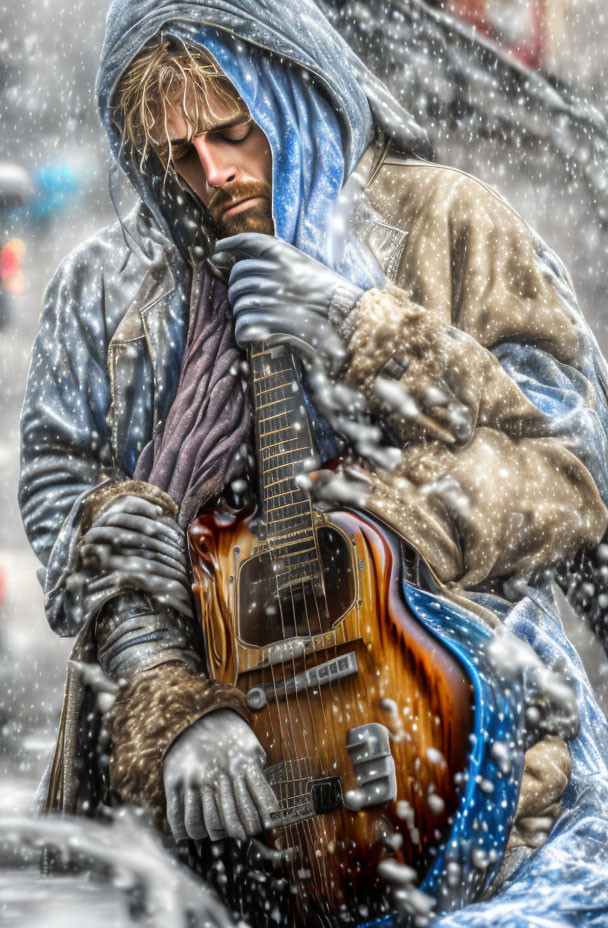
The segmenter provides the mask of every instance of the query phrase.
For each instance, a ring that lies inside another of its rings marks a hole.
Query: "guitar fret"
[[[301,504],[309,504],[309,499],[298,487],[293,489],[288,489],[272,494],[267,494],[265,499],[274,501],[285,497],[286,501],[285,505],[291,505],[297,502]],[[300,500],[287,500],[287,495],[292,496],[295,494],[300,496]]]
[[[271,430],[260,435],[260,438],[268,437],[270,435],[285,431],[293,431],[293,425],[289,425],[287,426],[278,428],[278,429]],[[266,450],[263,447],[262,450]],[[295,437],[298,438],[298,436]],[[265,446],[268,447],[270,446]]]
[[[286,516],[282,518],[273,520],[268,520],[264,523],[266,526],[285,522],[290,521],[301,518],[303,516],[308,515],[308,513],[301,513],[290,516]],[[276,511],[283,507],[277,507]],[[303,501],[302,505],[303,504],[308,501]]]
[[[271,487],[287,481],[294,480],[296,475],[292,474],[286,477],[276,480],[264,485],[264,489],[268,489]],[[272,499],[272,496],[268,497]],[[289,492],[294,492],[292,491],[286,491]]]
[[[282,439],[278,442],[265,446],[260,450],[269,450],[272,448],[278,447],[286,443],[299,440],[299,436],[297,435],[291,438]],[[301,449],[294,449],[297,450],[303,450]],[[263,459],[266,460],[266,458]]]
[[[265,417],[261,417],[259,420],[259,424],[260,426],[264,423],[288,414],[289,410],[285,410],[271,416]],[[264,432],[260,432],[260,436],[261,438],[265,437],[268,433]]]
[[[294,466],[297,464],[302,463],[303,459],[295,461],[287,461],[273,467],[265,469],[264,473],[267,474],[287,466]],[[295,475],[290,476],[296,476]]]
[[[272,541],[276,541],[283,538],[289,538],[296,534],[300,534],[303,532],[308,532],[310,535],[310,531],[308,527],[306,527],[301,529],[294,532],[290,532],[279,535],[271,535]]]
[[[285,548],[290,546],[302,544],[309,542],[313,542],[312,546],[297,552],[293,552],[287,555],[279,555],[282,557],[292,557],[296,554],[305,553],[306,551],[315,549],[314,538],[308,532],[308,537],[301,538],[286,542],[281,543],[280,545],[276,545],[277,550]],[[272,536],[267,540],[274,545],[276,538]]]
[[[280,402],[287,402],[292,401],[294,397],[293,396],[282,397],[260,405],[256,408],[261,409],[266,408],[270,406],[275,405]],[[266,420],[261,420],[264,421]]]
[[[301,488],[296,485],[290,489],[286,489],[282,490],[277,493],[270,494],[266,494],[266,498],[271,499],[276,498],[282,494],[280,493],[291,494],[298,493],[307,499],[309,498],[307,493]],[[289,480],[290,479],[294,480],[297,475],[295,474],[283,479]],[[266,491],[272,484],[269,484],[263,487]]]
[[[266,498],[269,501],[276,501],[284,499],[284,503],[280,503],[274,508],[281,508],[285,506],[298,505],[296,504],[310,506],[310,501],[308,497],[300,491],[296,490],[284,490],[281,492],[267,495]],[[289,500],[288,496],[296,497]]]
[[[291,502],[289,502],[277,507],[268,508],[266,511],[271,512],[277,511],[281,509],[286,508],[297,505],[304,505],[309,506],[309,499],[304,499]],[[278,499],[280,497],[280,493],[275,496],[270,498]],[[299,515],[303,515],[306,513],[302,513]]]
[[[293,455],[301,451],[307,451],[311,450],[305,446],[301,447],[287,450],[286,452],[280,452],[276,454],[267,456],[263,458],[263,462],[265,463],[270,460],[274,459],[278,457],[282,457],[288,454]],[[283,440],[286,441],[292,441],[296,440],[296,438]],[[278,445],[270,446],[271,447],[275,447]],[[284,442],[280,442],[277,444],[281,444]]]
[[[267,393],[272,392],[276,390],[288,387],[290,388],[293,394],[293,381],[286,381],[288,382],[271,387],[256,392],[256,399]]]
[[[317,454],[312,429],[307,417],[305,397],[299,380],[297,363],[287,348],[250,354],[253,385],[253,400],[256,428],[256,448],[258,457],[261,510],[266,542],[277,571],[278,584],[289,582],[297,585],[298,595],[307,595],[308,584],[312,582],[315,590],[322,576],[312,505],[309,494],[296,485],[297,473],[304,461]]]
[[[314,545],[299,552],[294,553],[279,555],[279,559],[292,558],[300,554],[306,553],[307,551],[316,550],[316,546]],[[296,566],[305,565],[309,563],[313,563],[313,560],[306,560],[301,562],[297,562]]]
[[[256,383],[269,378],[269,377],[273,377],[283,373],[292,373],[291,369],[287,368],[276,372],[270,372],[266,374],[262,375],[258,377],[254,377],[252,380],[253,383]]]

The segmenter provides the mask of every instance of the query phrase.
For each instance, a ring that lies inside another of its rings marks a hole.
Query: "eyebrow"
[[[252,121],[252,118],[249,114],[243,113],[235,117],[229,117],[222,121],[216,123],[208,129],[196,133],[197,136],[212,132],[221,131],[235,126],[245,122]],[[178,137],[174,138],[170,138],[170,142],[173,143],[186,141],[185,137]]]

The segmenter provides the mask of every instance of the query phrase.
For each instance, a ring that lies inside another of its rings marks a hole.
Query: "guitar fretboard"
[[[296,477],[315,468],[318,459],[296,366],[291,352],[283,346],[272,348],[262,347],[252,348],[249,356],[251,373],[263,531],[271,552],[278,583],[311,579],[318,582],[320,575],[319,557],[313,522],[311,501],[306,489],[298,485]]]

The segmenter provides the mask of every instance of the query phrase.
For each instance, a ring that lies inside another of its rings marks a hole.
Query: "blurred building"
[[[529,67],[546,72],[569,82],[587,86],[597,84],[604,53],[600,40],[608,11],[604,0],[443,0],[438,4],[448,12],[472,26],[479,35],[495,43]]]
[[[495,42],[530,67],[537,69],[542,67],[547,53],[548,31],[548,8],[551,3],[562,4],[569,0],[448,0],[445,7],[447,11],[473,26],[478,34]]]

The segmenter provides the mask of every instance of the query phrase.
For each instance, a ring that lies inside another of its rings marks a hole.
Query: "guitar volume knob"
[[[255,711],[258,711],[264,708],[267,704],[267,698],[263,688],[261,687],[254,687],[247,692],[246,697],[246,701],[249,708]]]

